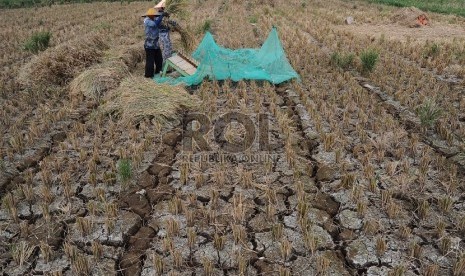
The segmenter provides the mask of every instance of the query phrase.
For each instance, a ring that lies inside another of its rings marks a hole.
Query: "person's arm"
[[[169,25],[173,27],[177,27],[178,25],[176,21],[174,20],[168,20],[167,24],[168,22],[168,26]]]
[[[154,22],[156,27],[158,27],[161,23],[163,19],[164,15],[164,13],[161,14],[161,15],[157,17],[157,18]]]

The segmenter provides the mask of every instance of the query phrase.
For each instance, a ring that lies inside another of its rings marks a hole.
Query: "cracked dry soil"
[[[441,154],[410,132],[408,125],[394,124],[399,133],[375,124],[380,120],[400,121],[387,104],[372,109],[380,100],[365,91],[352,90],[346,93],[356,100],[344,107],[333,103],[348,102],[342,92],[334,101],[321,90],[338,91],[339,87],[312,76],[311,82],[274,87],[264,83],[205,83],[192,92],[202,99],[202,109],[214,124],[224,112],[233,111],[248,115],[256,124],[260,113],[267,116],[268,150],[263,151],[257,136],[250,148],[230,159],[205,159],[201,157],[224,153],[210,131],[206,138],[212,151],[183,151],[183,130],[192,126],[180,124],[160,129],[149,120],[128,128],[108,118],[95,124],[89,120],[90,111],[84,104],[73,117],[58,123],[35,147],[28,149],[16,164],[4,164],[0,185],[6,207],[0,210],[0,272],[4,275],[372,275],[458,275],[465,270],[464,239],[465,232],[463,184],[463,173]],[[121,157],[133,157],[133,178],[127,184],[117,179],[115,164]],[[318,57],[307,61],[318,72],[327,72],[326,64],[319,63],[327,54],[318,46],[308,46]],[[240,142],[245,136],[241,124],[232,124],[225,131],[224,140]],[[456,184],[455,191],[449,193],[440,183],[445,171]],[[408,185],[419,186],[420,171],[427,170],[423,189],[406,189]],[[338,72],[328,72],[327,79],[338,79]],[[397,145],[381,148],[392,141],[400,141]],[[247,159],[243,156],[262,156],[257,160]],[[85,149],[83,153],[76,150],[76,144]],[[334,140],[334,135],[343,136],[344,140]],[[410,178],[402,179],[400,174],[410,174]],[[95,170],[103,173],[94,176]]]
[[[442,252],[443,248],[434,231],[434,221],[421,220],[416,200],[400,192],[389,194],[380,182],[373,190],[357,194],[358,179],[351,176],[362,166],[350,151],[339,161],[334,152],[325,150],[324,139],[315,129],[315,123],[302,102],[302,97],[289,86],[273,87],[266,84],[248,84],[241,82],[235,88],[228,84],[205,84],[197,91],[213,121],[225,111],[237,111],[254,117],[257,111],[268,116],[269,152],[261,152],[258,138],[245,152],[233,159],[220,159],[210,160],[202,158],[221,151],[210,131],[206,138],[212,146],[211,152],[198,151],[189,152],[183,151],[183,129],[191,126],[179,125],[163,132],[138,166],[137,175],[128,185],[117,181],[107,187],[102,183],[88,184],[86,176],[78,176],[78,185],[71,187],[71,195],[66,196],[59,186],[51,184],[51,189],[57,193],[50,200],[50,207],[46,210],[34,201],[17,202],[17,218],[12,218],[6,209],[0,215],[2,243],[16,241],[30,250],[20,266],[12,251],[2,250],[0,257],[5,275],[41,274],[152,275],[383,275],[396,269],[401,262],[409,274],[421,274],[424,264],[417,260],[422,256],[446,274],[453,266],[453,257]],[[225,130],[225,138],[241,140],[244,131],[238,123]],[[396,217],[376,207],[394,203],[398,206]],[[451,236],[449,250],[461,248],[463,242],[459,236]],[[246,155],[263,154],[268,158],[254,162],[239,157]],[[66,137],[55,135],[47,153],[53,154],[58,140],[66,141]],[[43,181],[34,161],[28,167],[35,167],[37,181]],[[365,211],[360,206],[362,199],[370,202]]]

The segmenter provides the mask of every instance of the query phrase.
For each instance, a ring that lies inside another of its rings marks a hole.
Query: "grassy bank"
[[[134,0],[0,0],[0,9],[19,8],[33,7],[37,7],[50,6],[56,4],[82,3],[101,2],[127,2],[136,1]]]
[[[465,17],[465,1],[461,0],[368,0],[369,2],[378,3],[400,7],[407,7],[414,6],[420,9],[427,11],[442,13],[449,14],[454,14]]]

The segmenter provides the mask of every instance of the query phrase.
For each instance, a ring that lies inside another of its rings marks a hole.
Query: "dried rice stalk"
[[[94,99],[98,102],[106,92],[117,87],[122,79],[129,74],[127,65],[121,61],[110,61],[98,65],[82,73],[71,82],[70,87],[70,94],[74,96],[82,94],[86,97]]]
[[[129,77],[124,80],[108,102],[102,106],[102,110],[103,114],[111,114],[119,116],[124,123],[132,124],[136,124],[145,118],[149,118],[163,124],[177,125],[180,121],[181,117],[181,111],[184,109],[195,109],[199,104],[199,98],[189,95],[185,89],[181,86],[173,86],[166,84],[156,84],[153,80],[140,77]]]
[[[165,11],[171,14],[176,15],[180,17],[184,17],[187,15],[188,1],[186,0],[167,0],[166,3],[165,7]]]
[[[188,6],[189,4],[187,0],[166,0],[165,5],[165,11],[172,15],[175,15],[181,18],[186,18],[188,14]],[[193,50],[194,44],[194,39],[191,32],[185,28],[183,28],[178,24],[175,26],[173,26],[173,30],[179,33],[181,38],[181,44],[185,51],[189,52]]]
[[[110,61],[122,61],[131,69],[135,68],[137,64],[143,61],[145,57],[145,53],[143,43],[137,43],[129,45],[125,45],[113,48],[106,52],[104,59]]]
[[[184,50],[189,53],[194,50],[194,36],[193,36],[191,31],[187,30],[179,25],[178,23],[174,28],[173,30],[179,33],[180,35],[181,44]]]

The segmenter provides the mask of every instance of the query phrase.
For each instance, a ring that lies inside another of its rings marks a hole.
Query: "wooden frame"
[[[173,54],[173,56],[167,59],[165,62],[162,73],[161,77],[165,77],[169,67],[173,68],[183,76],[189,76],[193,75],[196,71],[197,69],[197,65],[181,54]]]

